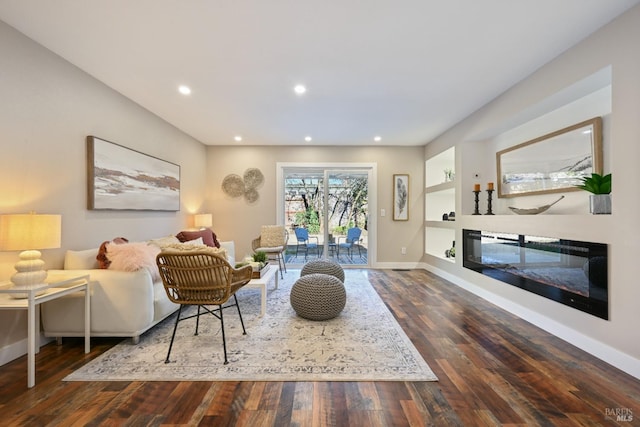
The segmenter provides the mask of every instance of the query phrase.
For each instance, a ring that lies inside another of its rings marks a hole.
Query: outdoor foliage
[[[297,212],[295,216],[295,223],[299,226],[306,228],[311,234],[315,234],[319,233],[320,229],[320,224],[317,212],[310,207],[306,211],[302,212]]]
[[[336,234],[346,234],[347,229],[353,227],[367,228],[368,206],[367,177],[350,177],[331,178],[329,184],[329,193],[326,199],[328,210],[328,222],[327,229]],[[306,228],[312,234],[317,234],[321,232],[323,219],[319,214],[322,210],[322,203],[324,187],[323,179],[318,177],[311,177],[307,178],[292,178],[287,181],[286,190],[289,216],[289,221],[298,226]]]

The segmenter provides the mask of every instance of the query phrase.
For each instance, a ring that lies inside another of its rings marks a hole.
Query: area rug
[[[194,337],[195,319],[180,322],[168,365],[164,363],[175,320],[174,315],[144,334],[136,346],[127,339],[66,377],[66,381],[400,381],[437,381],[436,377],[394,318],[367,279],[367,272],[362,270],[346,270],[347,305],[339,317],[325,321],[311,321],[300,318],[291,307],[289,297],[291,287],[300,274],[300,270],[289,270],[276,289],[270,286],[267,295],[267,313],[260,317],[260,293],[254,289],[241,289],[238,294],[247,333],[243,336],[236,308],[226,309],[224,313],[229,364],[223,365],[222,339],[219,320],[212,316],[201,317],[199,335]]]

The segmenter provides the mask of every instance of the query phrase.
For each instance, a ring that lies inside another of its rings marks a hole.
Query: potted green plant
[[[576,186],[591,193],[590,198],[590,212],[593,214],[611,214],[611,194],[612,178],[611,174],[603,175],[592,173],[590,177],[581,177],[581,184]]]
[[[254,262],[256,262],[260,264],[261,268],[266,264],[267,260],[267,256],[266,252],[262,251],[258,251],[254,253],[252,257]]]
[[[257,278],[262,277],[262,274],[266,271],[264,268],[267,264],[268,258],[266,252],[260,251],[256,251],[251,257],[247,259],[252,267],[253,271],[253,278]]]

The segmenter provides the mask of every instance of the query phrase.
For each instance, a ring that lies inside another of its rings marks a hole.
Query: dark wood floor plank
[[[420,410],[419,405],[415,400],[401,400],[400,404],[403,410],[403,412],[409,426],[418,426],[431,423],[430,417],[424,412]]]
[[[374,383],[372,382],[349,382],[345,384],[345,397],[348,411],[377,411],[383,409],[381,401]]]
[[[210,406],[218,391],[221,383],[212,382],[206,382],[207,386],[206,391],[203,396],[201,400],[197,402],[198,404],[191,415],[190,414],[188,425],[194,426],[200,424],[206,415]]]
[[[163,424],[185,424],[189,423],[193,415],[199,407],[201,402],[207,394],[211,387],[209,382],[180,382],[169,395],[164,412]]]
[[[0,368],[0,408],[3,426],[147,426],[173,425],[204,426],[404,426],[423,425],[446,426],[528,426],[532,425],[577,426],[640,425],[640,381],[429,272],[423,271],[365,270],[372,284],[439,379],[435,382],[133,382],[63,382],[64,377],[117,344],[121,340],[96,338],[88,355],[83,354],[83,339],[65,339],[61,346],[52,343],[43,347],[37,357],[37,385],[32,389],[26,389],[26,355]],[[628,409],[635,416],[632,422],[617,420],[606,412]]]
[[[262,396],[259,403],[258,409],[263,410],[277,410],[280,403],[280,400],[282,393],[283,382],[266,382],[263,391]]]
[[[347,425],[345,415],[346,401],[344,396],[344,392],[340,392],[339,388],[334,385],[337,383],[327,382],[315,382],[313,385],[313,425],[326,426],[332,426]]]
[[[302,411],[309,410],[309,411],[313,408],[314,394],[314,384],[311,382],[297,382],[296,385],[294,394],[293,411]]]
[[[253,411],[245,411],[241,412],[236,423],[234,425],[238,427],[267,427],[275,425],[276,411],[274,410],[259,410],[261,409]]]
[[[401,382],[388,382],[386,383],[376,383],[376,387],[381,400],[381,404],[384,409],[384,414],[388,425],[399,425],[397,426],[409,425],[400,401],[411,399],[411,395],[408,390],[405,383]]]
[[[290,425],[292,418],[293,408],[295,395],[296,383],[294,382],[286,382],[282,384],[280,396],[275,419],[274,425],[281,426]]]
[[[230,419],[236,419],[239,406],[243,406],[246,401],[246,394],[242,392],[239,382],[229,381],[231,382],[221,382],[208,408],[204,416],[214,417],[221,416]]]
[[[263,398],[265,389],[268,383],[263,381],[261,382],[256,382],[252,383],[251,390],[248,398],[244,406],[243,410],[257,410],[260,408]]]
[[[444,394],[440,383],[429,382],[412,383],[413,388],[425,407],[429,419],[434,420],[432,425],[439,426],[454,426],[458,427],[463,425],[462,421],[454,409],[451,403]]]
[[[349,412],[349,426],[356,426],[379,427],[386,427],[389,425],[385,419],[384,412],[380,410],[354,410]]]
[[[488,369],[482,371],[481,379],[517,414],[518,419],[510,421],[506,421],[501,417],[497,417],[503,424],[516,424],[535,425],[544,424],[545,420],[552,419],[556,420],[565,418],[564,414],[558,410],[556,404],[560,400],[553,397],[549,399],[524,383],[514,374],[509,372],[505,375],[505,371]],[[557,396],[560,396],[560,390],[557,390]],[[492,412],[500,412],[492,408]]]

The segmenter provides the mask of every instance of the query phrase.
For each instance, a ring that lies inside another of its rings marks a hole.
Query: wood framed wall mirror
[[[554,193],[580,190],[574,186],[580,184],[580,178],[596,173],[602,174],[603,162],[602,135],[602,117],[596,117],[500,151],[496,153],[496,159],[498,182],[498,197],[505,198],[528,195]]]

